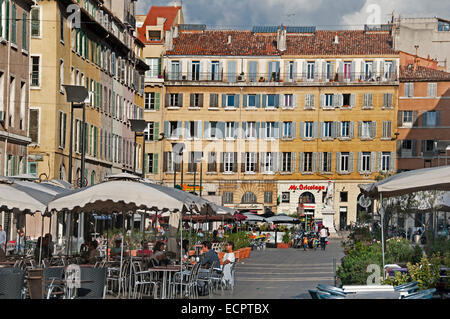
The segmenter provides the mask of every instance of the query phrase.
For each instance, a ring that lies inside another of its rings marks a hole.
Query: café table
[[[162,272],[163,274],[162,284],[161,295],[161,299],[167,299],[167,287],[170,282],[172,277],[172,273],[180,272],[181,268],[179,265],[169,265],[167,266],[157,266],[150,268],[146,271],[137,272],[136,274],[144,274],[152,272]]]

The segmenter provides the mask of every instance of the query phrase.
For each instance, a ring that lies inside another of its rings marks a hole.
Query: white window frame
[[[41,88],[42,78],[42,55],[34,54],[30,56],[30,89],[39,89]],[[33,77],[33,65],[34,67],[33,60],[35,58],[39,59],[38,60],[38,83],[37,85],[33,85],[32,83]]]
[[[224,172],[227,173],[233,173],[234,155],[234,153],[232,152],[225,152],[224,157]]]
[[[304,137],[307,138],[314,138],[314,131],[313,133],[314,127],[314,122],[310,121],[306,121],[305,123],[304,121]],[[311,134],[308,134],[309,133]]]
[[[340,154],[340,158],[339,163],[340,172],[348,173],[349,172],[350,162],[350,153],[346,152],[344,152]]]
[[[391,167],[390,166],[391,153],[389,152],[382,152],[381,155],[381,171],[385,172],[390,171]]]
[[[349,138],[350,136],[350,125],[351,125],[350,121],[342,121],[341,124],[341,129],[340,136],[344,138]],[[346,133],[348,134],[343,134]]]
[[[292,170],[292,153],[290,152],[283,152],[282,155],[282,172],[291,172]]]
[[[247,139],[256,139],[257,137],[256,126],[256,122],[247,122],[246,125],[246,130],[245,135]],[[253,134],[250,134],[251,133]]]
[[[245,155],[245,173],[255,173],[256,169],[257,162],[256,159],[257,153],[251,152],[246,152]]]
[[[361,172],[366,172],[364,173],[371,172],[371,152],[361,152],[361,166],[360,168]]]
[[[224,138],[227,139],[234,139],[235,129],[235,122],[225,122],[225,134]]]
[[[282,134],[283,138],[291,138],[293,136],[292,131],[293,126],[293,122],[288,121],[284,121],[286,122],[283,122],[283,132]]]

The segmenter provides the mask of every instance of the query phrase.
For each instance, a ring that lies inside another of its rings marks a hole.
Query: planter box
[[[278,243],[277,246],[277,248],[289,248],[289,244],[283,243]]]

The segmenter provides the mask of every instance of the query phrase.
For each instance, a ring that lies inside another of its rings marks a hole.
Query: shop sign
[[[30,154],[32,155],[28,155],[28,161],[31,162],[43,161],[43,155],[35,154]]]
[[[198,191],[203,190],[203,186],[202,185],[201,189],[199,185],[195,185],[195,191],[194,189],[194,185],[183,184],[182,190],[184,191],[191,192],[200,192]]]
[[[291,185],[288,190],[298,190],[302,191],[303,190],[314,191],[316,190],[318,192],[324,191],[326,187],[325,185],[309,185],[301,184],[299,185]]]

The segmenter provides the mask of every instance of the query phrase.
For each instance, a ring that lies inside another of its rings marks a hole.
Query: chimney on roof
[[[419,61],[418,56],[418,51],[419,45],[415,45],[416,52],[414,60],[414,71],[416,71],[417,67],[418,59]]]
[[[282,26],[282,29],[278,29],[277,36],[277,49],[280,51],[285,51],[287,48],[287,41],[286,36],[287,30],[286,32],[286,27]]]
[[[336,32],[334,40],[334,44],[339,44],[339,38],[337,33]]]
[[[231,44],[231,39],[232,39],[231,35],[228,35],[228,40],[227,44]]]

